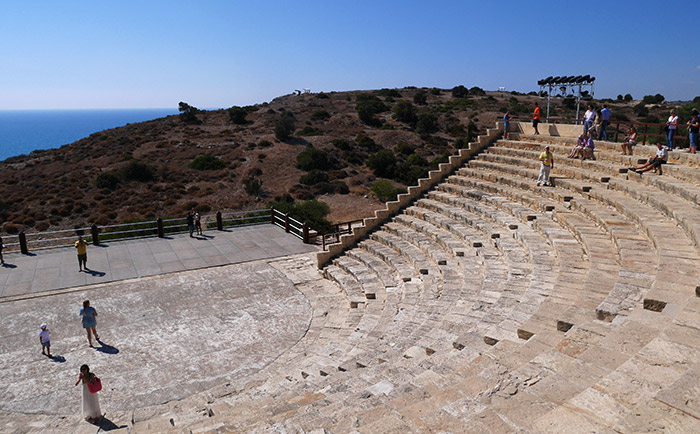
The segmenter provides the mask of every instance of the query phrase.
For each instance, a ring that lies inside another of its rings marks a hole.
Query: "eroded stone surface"
[[[284,275],[263,261],[105,285],[65,294],[0,304],[0,397],[0,409],[14,412],[35,413],[78,414],[80,410],[80,389],[74,386],[80,364],[86,363],[102,379],[104,390],[101,394],[103,408],[113,411],[129,410],[183,398],[225,382],[242,383],[247,375],[264,367],[298,341],[305,333],[311,318],[311,309],[306,299]],[[98,312],[98,332],[105,347],[89,348],[78,314],[84,299],[89,299]],[[47,322],[52,334],[52,353],[66,361],[53,361],[42,355],[37,335],[41,322]]]

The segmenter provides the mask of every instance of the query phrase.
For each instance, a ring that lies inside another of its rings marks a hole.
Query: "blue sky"
[[[159,1],[62,1],[34,0],[25,2],[3,1],[0,22],[0,109],[111,108],[176,107],[180,100],[205,109],[263,102],[300,88],[329,91],[415,86],[450,88],[459,84],[495,90],[500,86],[520,91],[536,90],[536,81],[547,76],[589,74],[596,76],[596,98],[629,93],[639,100],[643,95],[661,93],[669,100],[688,100],[700,94],[700,8],[695,1],[669,4],[647,1],[572,2],[568,1],[363,1]]]

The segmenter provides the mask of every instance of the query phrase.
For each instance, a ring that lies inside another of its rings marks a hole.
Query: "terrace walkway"
[[[318,247],[304,244],[297,238],[274,225],[265,224],[227,229],[223,231],[210,230],[204,232],[204,236],[191,238],[186,234],[171,235],[165,238],[152,238],[103,243],[99,246],[88,245],[88,266],[91,272],[79,272],[75,248],[63,248],[39,251],[24,255],[17,253],[6,253],[4,257],[7,265],[0,268],[0,299],[55,290],[183,271],[317,251]]]

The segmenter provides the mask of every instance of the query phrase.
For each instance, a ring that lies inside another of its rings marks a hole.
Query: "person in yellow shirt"
[[[79,238],[75,243],[75,247],[77,251],[77,255],[79,264],[79,272],[83,271],[83,267],[86,271],[88,270],[87,263],[87,242],[80,235]]]
[[[549,183],[550,172],[554,165],[553,159],[553,155],[550,151],[550,147],[545,145],[544,151],[540,154],[539,158],[541,165],[539,175],[537,181],[537,186],[549,184],[551,187],[551,183]]]

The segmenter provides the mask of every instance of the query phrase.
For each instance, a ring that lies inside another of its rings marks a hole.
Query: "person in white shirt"
[[[674,141],[674,137],[676,132],[679,118],[676,114],[675,110],[671,109],[670,115],[666,124],[667,126],[667,148],[673,150]]]
[[[592,127],[594,122],[597,115],[596,111],[594,110],[592,105],[589,105],[587,110],[584,115],[583,123],[584,127],[584,134],[588,134],[588,130]]]
[[[41,330],[39,333],[39,339],[42,346],[42,354],[49,356],[47,357],[52,357],[50,351],[50,331],[45,323],[40,325]]]
[[[641,166],[637,167],[633,167],[629,168],[633,172],[641,174],[641,173],[646,172],[653,169],[658,171],[659,175],[663,174],[662,173],[661,165],[666,164],[668,157],[668,148],[663,147],[661,143],[657,143],[657,148],[656,155],[648,160],[646,163]]]

